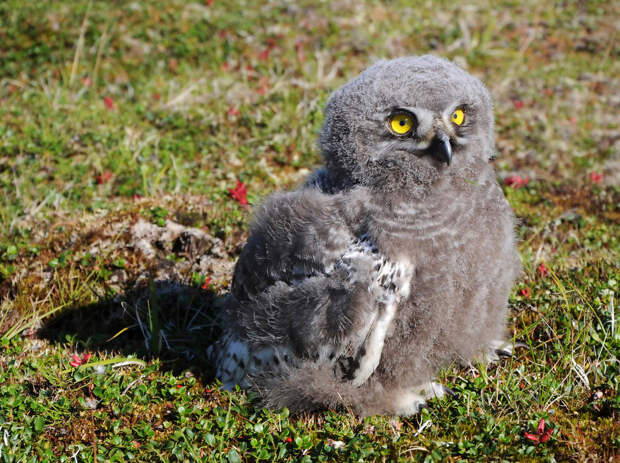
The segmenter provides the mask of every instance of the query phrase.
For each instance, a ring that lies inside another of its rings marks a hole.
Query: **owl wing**
[[[243,383],[246,377],[285,365],[298,365],[304,362],[333,363],[337,375],[358,385],[366,381],[378,365],[388,327],[395,314],[398,300],[402,298],[411,276],[405,269],[388,261],[377,250],[369,236],[363,233],[362,206],[353,202],[344,203],[338,195],[327,195],[314,190],[302,190],[295,192],[275,195],[263,204],[257,215],[250,238],[240,257],[235,270],[231,301],[227,310],[229,324],[236,325],[236,330],[222,339],[233,347],[221,348],[222,355],[218,356],[218,376],[225,382]]]

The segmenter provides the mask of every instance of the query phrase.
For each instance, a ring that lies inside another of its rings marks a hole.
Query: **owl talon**
[[[451,389],[436,382],[428,382],[413,387],[402,392],[397,397],[395,407],[399,415],[408,416],[417,414],[423,409],[429,407],[427,400],[440,399],[447,395],[456,396],[456,393]]]
[[[499,357],[512,357],[512,349],[496,349],[495,352]]]
[[[426,401],[420,401],[422,402],[418,402],[414,403],[414,408],[416,409],[416,413],[420,413],[423,409],[428,409],[429,407]]]
[[[504,357],[508,358],[513,357],[514,353],[514,349],[521,347],[527,347],[527,345],[521,342],[517,342],[513,343],[509,341],[495,340],[490,343],[490,345],[486,354],[486,358],[488,362],[496,362]]]

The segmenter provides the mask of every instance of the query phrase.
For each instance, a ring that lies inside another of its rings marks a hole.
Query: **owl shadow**
[[[126,357],[130,355],[146,361],[156,359],[160,360],[160,368],[178,375],[188,371],[206,382],[214,380],[214,369],[204,352],[220,334],[215,318],[223,299],[211,291],[172,280],[141,283],[125,293],[102,298],[96,303],[73,307],[46,321],[39,331],[38,336],[58,344],[72,344],[77,352],[101,353],[110,358],[117,356]]]

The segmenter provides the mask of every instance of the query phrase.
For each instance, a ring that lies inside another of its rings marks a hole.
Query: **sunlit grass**
[[[618,380],[618,205],[617,116],[613,109],[619,68],[613,8],[608,2],[430,2],[265,2],[260,7],[240,2],[72,2],[0,2],[0,404],[0,461],[409,461],[608,461],[620,452]],[[218,332],[214,321],[232,277],[232,266],[247,235],[253,206],[271,192],[297,185],[320,161],[315,141],[328,93],[377,59],[430,52],[448,57],[484,80],[495,99],[498,179],[514,175],[530,179],[519,188],[503,187],[516,213],[524,273],[511,296],[510,332],[517,347],[515,356],[490,367],[480,364],[443,370],[440,380],[456,392],[412,418],[372,417],[364,419],[334,411],[292,418],[287,411],[266,411],[242,392],[219,392],[205,350]],[[205,237],[150,244],[154,254],[146,258],[135,224],[143,221],[165,231],[170,221],[204,232]],[[536,445],[524,433],[535,433],[541,418],[555,431],[549,441]],[[229,192],[240,181],[247,185],[249,208],[234,200]],[[72,355],[93,354],[83,366],[71,367]]]

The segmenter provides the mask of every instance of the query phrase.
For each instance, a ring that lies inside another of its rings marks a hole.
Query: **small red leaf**
[[[234,107],[230,107],[227,112],[227,115],[230,116],[238,116],[240,113],[240,111]]]
[[[201,286],[202,289],[206,290],[208,289],[210,284],[211,284],[211,279],[210,277],[206,277],[202,285]]]
[[[522,296],[528,299],[531,297],[531,292],[530,288],[527,287],[522,289],[521,288],[520,292]]]
[[[539,422],[537,427],[537,431],[538,435],[542,435],[544,433],[545,427],[545,422],[544,418],[541,418]]]
[[[247,196],[247,189],[245,184],[237,179],[237,184],[235,188],[228,189],[232,198],[239,202],[242,205],[248,205]]]
[[[510,176],[505,179],[505,183],[507,186],[511,186],[512,188],[517,189],[524,186],[528,184],[530,180],[529,177],[523,177],[516,175],[512,175],[514,176]]]
[[[555,430],[550,428],[543,434],[540,440],[541,440],[542,443],[547,442],[550,438],[554,431]]]
[[[604,175],[600,173],[596,172],[593,172],[589,174],[589,178],[592,182],[596,184],[600,184],[602,181],[604,177]]]
[[[521,100],[513,100],[513,104],[516,109],[522,109],[524,106],[524,102]]]
[[[538,270],[542,277],[545,277],[548,273],[549,271],[545,265],[544,261],[543,263],[542,263],[538,266]]]
[[[271,50],[269,49],[271,48],[265,48],[259,55],[259,59],[263,61],[266,61],[268,58]]]
[[[285,440],[285,442],[290,443],[292,443],[292,439],[291,437],[287,437]]]
[[[539,437],[533,434],[526,432],[524,432],[524,437],[536,443],[539,443],[540,441]]]
[[[97,184],[102,184],[106,183],[111,180],[114,176],[112,172],[108,170],[104,170],[103,173],[95,175],[94,179]]]
[[[114,101],[111,97],[105,97],[104,100],[104,104],[108,110],[114,110],[116,107],[116,105]]]

